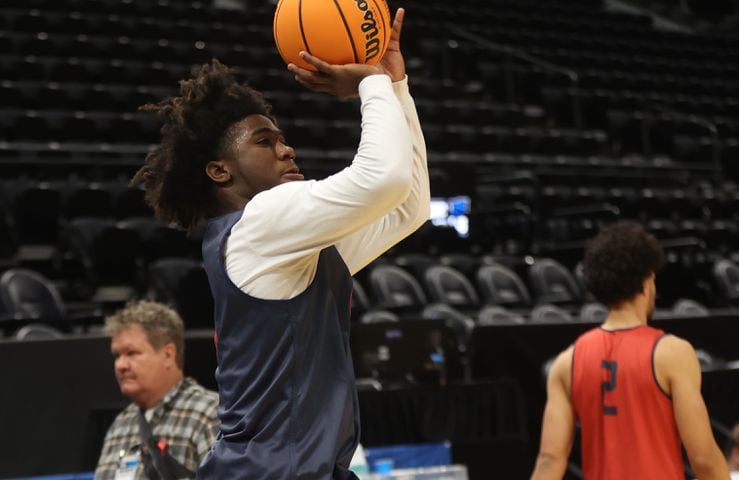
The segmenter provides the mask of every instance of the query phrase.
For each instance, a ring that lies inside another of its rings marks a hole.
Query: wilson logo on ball
[[[361,26],[361,30],[365,33],[365,38],[367,41],[365,44],[365,62],[377,56],[380,50],[380,40],[377,36],[379,32],[373,11],[369,9],[368,2],[365,0],[357,0],[356,3],[360,11],[364,12],[364,21]]]

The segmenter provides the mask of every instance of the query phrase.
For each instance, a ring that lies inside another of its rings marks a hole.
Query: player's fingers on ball
[[[289,71],[298,77],[312,81],[315,77],[316,72],[303,68],[295,66],[295,68],[290,68]]]
[[[403,23],[405,10],[402,8],[398,8],[394,17],[392,25],[391,40],[399,41],[402,30],[402,25]]]
[[[297,75],[301,73],[302,72],[307,71],[306,69],[302,68],[297,65],[293,63],[289,63],[286,68],[291,72]]]
[[[314,83],[325,83],[325,75],[319,72],[316,72],[298,67],[292,72],[298,77],[299,77],[307,82]]]
[[[316,85],[312,82],[308,81],[301,77],[296,75],[295,80],[303,86],[311,90],[315,90],[316,89]]]
[[[306,52],[300,52],[299,56],[305,61],[310,64],[317,68],[321,72],[329,72],[331,68],[331,65],[324,61]]]

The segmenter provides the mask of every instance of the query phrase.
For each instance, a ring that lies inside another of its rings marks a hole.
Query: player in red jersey
[[[606,228],[587,245],[584,263],[585,284],[596,299],[610,307],[604,324],[581,335],[573,345],[558,356],[551,367],[547,385],[548,399],[544,414],[540,449],[532,480],[561,479],[565,472],[577,421],[581,427],[583,479],[588,480],[685,480],[680,445],[684,445],[692,468],[699,480],[725,480],[729,478],[727,464],[713,436],[706,408],[700,392],[701,372],[694,349],[688,342],[647,325],[655,301],[655,274],[664,262],[663,252],[657,240],[637,224],[618,223]]]

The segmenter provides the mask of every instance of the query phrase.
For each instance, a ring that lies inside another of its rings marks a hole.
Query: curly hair
[[[190,79],[180,81],[180,94],[155,104],[146,104],[139,109],[157,113],[164,121],[161,131],[161,142],[147,155],[144,166],[138,170],[131,181],[132,186],[143,185],[147,204],[152,207],[157,218],[176,225],[190,232],[209,215],[215,205],[215,185],[205,173],[207,163],[227,155],[233,139],[229,127],[248,116],[255,114],[265,115],[274,121],[271,106],[260,93],[244,83],[239,83],[232,70],[215,59],[209,63],[194,68]]]
[[[109,335],[114,336],[119,332],[137,325],[141,326],[145,333],[148,341],[154,348],[158,350],[168,343],[174,343],[176,350],[176,361],[179,368],[184,369],[184,354],[185,350],[184,333],[184,324],[179,314],[171,308],[160,303],[149,301],[134,301],[128,303],[125,307],[105,319],[105,332]]]
[[[598,301],[610,307],[615,306],[643,291],[643,282],[651,274],[661,270],[665,260],[662,248],[658,240],[637,223],[619,222],[606,227],[595,237],[589,241],[586,247],[583,265],[584,284]]]

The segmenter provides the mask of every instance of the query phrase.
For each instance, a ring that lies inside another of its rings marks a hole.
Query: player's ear
[[[218,185],[223,185],[231,180],[231,174],[228,163],[223,160],[214,160],[207,163],[205,167],[205,171],[207,176]]]

